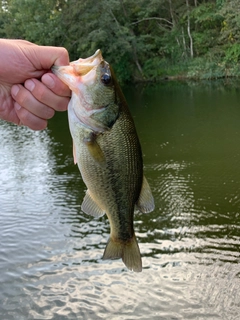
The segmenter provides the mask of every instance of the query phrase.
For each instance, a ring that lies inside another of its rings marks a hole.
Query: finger
[[[46,128],[47,126],[47,120],[40,118],[30,112],[26,109],[22,107],[16,102],[14,104],[14,108],[17,115],[19,119],[19,125],[21,124],[26,126],[33,130],[42,130]]]
[[[14,101],[11,96],[12,95],[10,95],[6,97],[5,100],[3,98],[3,102],[0,98],[0,119],[4,120],[17,124],[19,124],[19,119],[15,111],[14,106]]]
[[[68,65],[69,63],[69,57],[68,52],[65,48],[59,47],[43,46],[39,46],[35,47],[33,46],[28,48],[30,49],[28,50],[34,50],[34,55],[36,59],[35,64],[38,70],[44,69],[46,70],[50,69],[53,65],[61,66],[62,65]]]
[[[70,97],[71,96],[71,92],[68,86],[62,82],[59,78],[52,73],[47,73],[43,75],[41,79],[42,83],[43,83],[56,94],[60,96],[66,97]]]
[[[66,111],[68,106],[69,98],[60,96],[55,94],[55,93],[44,85],[41,81],[35,79],[31,79],[26,81],[24,85],[26,89],[30,91],[34,98],[42,104],[55,110],[60,111]]]
[[[47,106],[43,103],[35,98],[32,93],[21,85],[14,85],[11,90],[11,94],[12,94],[14,100],[22,107],[27,110],[34,115],[43,119],[49,119],[53,117],[55,113],[54,109]]]

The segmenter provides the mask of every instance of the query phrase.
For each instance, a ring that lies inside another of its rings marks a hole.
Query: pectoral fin
[[[106,163],[105,157],[103,152],[96,140],[96,137],[90,137],[89,139],[85,139],[84,141],[86,145],[91,156],[98,164],[103,165]]]
[[[145,177],[146,176],[144,176],[141,190],[139,198],[136,204],[137,209],[138,209],[143,213],[148,213],[153,211],[155,207],[154,200],[150,187]]]
[[[74,142],[73,143],[73,152],[74,164],[76,164],[77,163],[76,150]]]
[[[98,205],[92,198],[88,190],[87,190],[86,194],[83,200],[83,202],[81,206],[82,211],[83,211],[87,214],[91,215],[95,217],[100,217],[104,215],[105,213],[105,211],[101,209]]]

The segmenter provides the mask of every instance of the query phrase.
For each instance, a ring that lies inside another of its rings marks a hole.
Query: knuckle
[[[36,97],[38,101],[43,102],[46,100],[46,92],[45,88],[41,86],[37,86],[35,91],[34,94],[35,92],[35,97]]]
[[[59,49],[61,52],[61,56],[65,58],[66,59],[68,59],[69,55],[67,49],[64,47],[59,47]]]
[[[65,47],[61,47],[61,49],[63,53],[64,56],[68,57],[68,52],[66,48]]]
[[[21,109],[19,114],[19,118],[21,122],[22,123],[27,126],[28,123],[30,119],[30,114],[26,109],[22,108]]]
[[[20,89],[18,94],[16,98],[16,100],[20,105],[24,107],[24,106],[28,105],[28,104],[30,100],[30,92],[29,94],[26,90],[22,90]]]

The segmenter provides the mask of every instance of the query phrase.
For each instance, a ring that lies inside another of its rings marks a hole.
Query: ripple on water
[[[227,179],[231,172],[223,173],[219,181],[216,177],[218,171],[211,173],[205,171],[195,158],[190,161],[183,159],[160,161],[153,165],[146,165],[146,172],[153,190],[157,209],[152,213],[144,215],[138,213],[135,218],[136,232],[143,258],[143,272],[140,274],[128,272],[121,261],[102,261],[101,259],[109,234],[109,226],[105,217],[97,220],[82,213],[80,207],[85,188],[77,171],[72,165],[68,155],[64,154],[61,144],[55,140],[48,130],[41,132],[33,132],[27,129],[1,124],[0,157],[0,230],[1,237],[0,262],[1,286],[0,291],[0,311],[1,319],[136,319],[210,319],[224,319],[237,320],[240,313],[239,229],[238,198],[239,186],[236,178]],[[162,150],[171,146],[171,142],[164,144]]]
[[[135,274],[124,271],[120,262],[106,263],[99,260],[97,264],[91,263],[74,265],[57,264],[49,270],[48,261],[42,261],[42,265],[28,267],[28,271],[23,271],[22,280],[28,280],[20,294],[23,300],[28,302],[24,307],[26,313],[33,319],[52,317],[57,319],[59,316],[73,318],[77,316],[87,320],[90,314],[93,319],[105,318],[109,314],[117,318],[119,314],[129,319],[135,319],[137,314],[140,319],[146,319],[146,314],[150,312],[153,319],[157,319],[166,317],[180,319],[193,319],[197,317],[201,319],[220,319],[226,314],[226,310],[231,310],[232,320],[239,306],[239,282],[234,265],[230,264],[223,266],[214,264],[201,268],[193,256],[189,257],[181,253],[176,255],[160,257],[158,260],[150,258],[144,258],[144,265],[149,264],[148,268],[144,269],[143,274]],[[217,284],[221,281],[221,291]],[[234,299],[228,296],[233,294]],[[223,301],[223,306],[218,302]],[[232,304],[234,308],[230,309]]]

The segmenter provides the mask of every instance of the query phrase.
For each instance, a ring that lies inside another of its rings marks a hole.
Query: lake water
[[[240,84],[224,82],[212,82],[200,84],[191,84],[170,82],[151,86],[125,88],[125,93],[133,114],[143,149],[146,176],[152,188],[156,206],[152,214],[135,214],[135,228],[143,260],[143,273],[128,272],[121,260],[105,261],[101,259],[109,234],[109,225],[106,217],[97,220],[81,212],[80,207],[85,191],[78,169],[73,163],[71,138],[69,133],[66,113],[58,113],[50,122],[47,131],[34,132],[24,127],[19,127],[0,121],[0,320],[53,319],[154,319],[158,320],[203,319],[238,320],[240,313]]]

